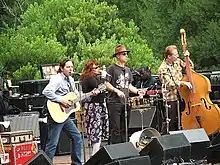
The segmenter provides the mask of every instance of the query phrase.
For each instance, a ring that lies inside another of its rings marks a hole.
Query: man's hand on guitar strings
[[[71,107],[72,103],[72,101],[70,100],[63,99],[61,102],[62,105],[66,108],[67,108]]]

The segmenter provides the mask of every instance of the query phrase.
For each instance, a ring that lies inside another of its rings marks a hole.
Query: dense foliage
[[[168,45],[173,44],[178,45],[181,49],[181,44],[179,30],[183,27],[186,31],[189,48],[188,48],[191,53],[191,57],[196,65],[196,69],[206,69],[215,70],[219,69],[220,57],[219,51],[220,39],[219,23],[220,21],[220,1],[216,0],[155,0],[104,0],[113,5],[117,5],[119,9],[119,17],[127,21],[134,19],[134,21],[140,29],[141,36],[147,39],[149,45],[153,50],[155,56],[163,54],[164,48]]]
[[[100,3],[94,0],[89,1],[67,0],[46,0],[41,4],[35,3],[28,8],[22,16],[22,24],[15,29],[9,29],[1,35],[1,52],[0,57],[2,64],[10,64],[8,68],[9,71],[13,72],[27,65],[38,66],[42,64],[58,62],[59,57],[67,56],[73,58],[75,63],[76,71],[81,71],[86,61],[92,58],[98,59],[102,64],[107,65],[111,64],[114,60],[112,56],[114,52],[114,49],[117,44],[125,44],[131,51],[129,66],[136,68],[154,63],[158,68],[160,61],[155,59],[154,60],[152,51],[148,48],[147,41],[141,38],[141,37],[138,33],[138,29],[134,22],[130,21],[127,25],[121,19],[117,18],[117,6],[108,6],[106,2]],[[14,78],[19,79],[27,79],[34,78],[32,73],[31,75],[21,77],[14,75]],[[15,73],[22,75],[20,71]]]
[[[130,59],[128,65],[136,69],[142,66],[153,66],[153,72],[156,73],[157,69],[161,62],[165,46],[172,44],[177,44],[180,48],[180,53],[182,52],[179,32],[180,28],[184,28],[187,33],[188,48],[191,53],[191,57],[196,65],[196,69],[201,69],[218,70],[220,61],[219,55],[220,35],[220,1],[216,0],[201,0],[197,1],[191,0],[125,0],[61,0],[0,0],[1,9],[0,36],[0,71],[7,70],[10,76],[17,80],[21,80],[39,78],[39,65],[58,62],[64,55],[73,58],[75,62],[76,71],[81,72],[84,65],[87,60],[93,58],[97,59],[104,65],[108,65],[114,62],[112,55],[117,44],[125,44],[131,51]]]

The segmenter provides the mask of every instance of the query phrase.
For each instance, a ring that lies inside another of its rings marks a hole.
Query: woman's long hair
[[[87,62],[82,72],[82,74],[80,80],[82,81],[83,80],[88,76],[96,76],[96,74],[92,72],[93,68],[93,65],[99,66],[101,64],[96,60],[91,60],[87,61]]]

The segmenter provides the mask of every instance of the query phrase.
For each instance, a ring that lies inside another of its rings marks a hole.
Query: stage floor
[[[55,165],[70,165],[71,163],[71,158],[70,154],[68,155],[55,156],[53,163]],[[89,144],[88,145],[88,140],[86,137],[84,140],[85,148],[86,149],[82,150],[82,160],[83,164],[88,160],[90,159],[90,156],[92,152],[92,150]],[[107,142],[101,142],[103,143],[100,145],[104,146],[102,145],[107,145]],[[83,156],[85,155],[85,157]],[[85,154],[84,153],[85,151]]]
[[[54,163],[52,164],[57,165],[70,165],[71,164],[71,160],[70,155],[67,155],[63,156],[55,156],[54,161]]]

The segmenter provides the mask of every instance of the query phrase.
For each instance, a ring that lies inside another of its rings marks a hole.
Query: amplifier
[[[37,112],[22,112],[18,115],[7,115],[3,117],[4,119],[4,121],[10,121],[10,131],[17,131],[28,130],[32,130],[34,138],[38,138],[40,137],[39,122],[39,113]]]
[[[9,100],[10,105],[13,105],[17,107],[23,111],[25,112],[32,111],[35,107],[35,110],[37,106],[39,109],[45,105],[46,97],[42,95],[38,95],[40,96],[31,96],[15,97],[10,97]]]
[[[29,95],[38,94],[42,94],[43,89],[44,89],[49,82],[49,79],[44,79],[40,80],[32,80],[20,81],[19,84],[19,90],[21,94],[31,94]]]
[[[151,127],[155,114],[156,110],[156,107],[154,106],[150,106],[150,107],[138,109],[133,110],[132,108],[130,116],[129,128],[138,128],[145,127],[143,128],[150,127]]]

